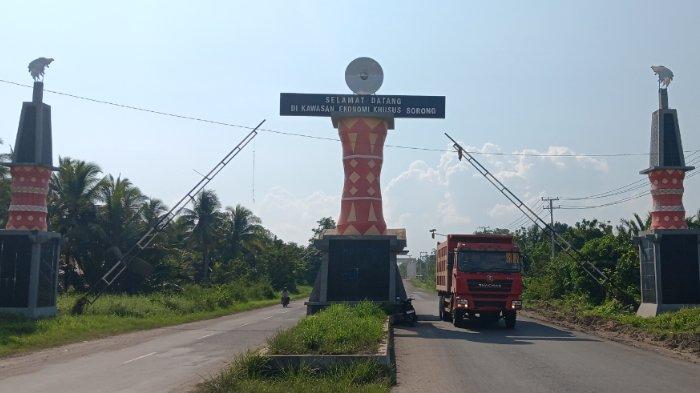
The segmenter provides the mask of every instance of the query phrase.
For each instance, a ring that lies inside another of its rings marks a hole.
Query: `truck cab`
[[[478,318],[495,321],[503,317],[507,328],[514,328],[518,310],[522,308],[522,285],[520,255],[519,250],[511,235],[448,235],[447,241],[437,244],[436,287],[439,297],[439,314],[441,319],[453,322],[458,327],[465,318],[473,319]]]

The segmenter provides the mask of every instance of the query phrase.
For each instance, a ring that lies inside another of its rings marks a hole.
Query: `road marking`
[[[151,356],[157,353],[158,352],[154,352],[144,355],[138,357],[127,361],[121,364],[123,365],[142,359],[146,357]]]
[[[264,319],[268,320],[266,319],[270,319],[274,316],[272,315],[269,316],[264,318]]]
[[[218,333],[211,333],[209,334],[208,334],[204,336],[198,338],[198,340],[200,340],[214,335]]]
[[[246,326],[250,324],[250,322],[246,322],[248,323],[241,324],[240,327],[242,327]]]

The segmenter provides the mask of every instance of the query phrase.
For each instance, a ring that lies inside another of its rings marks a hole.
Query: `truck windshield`
[[[497,271],[516,272],[520,271],[520,261],[519,254],[515,252],[493,251],[460,251],[458,255],[458,266],[460,271],[465,272],[490,272]]]

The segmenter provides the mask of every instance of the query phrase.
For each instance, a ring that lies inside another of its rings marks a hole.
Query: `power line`
[[[504,226],[507,228],[508,228],[512,226],[514,224],[526,217],[522,216],[518,216],[518,217],[509,223]],[[544,202],[540,200],[531,208],[534,210],[538,208]]]
[[[54,90],[44,89],[45,92],[100,104],[108,105],[120,108],[143,112],[180,119],[188,120],[229,127],[251,130],[253,127],[194,116],[179,114],[131,105],[117,103],[112,101],[102,100]],[[469,151],[473,155],[496,156],[545,157],[579,158],[580,157],[621,157],[648,156],[648,153],[583,153],[579,154],[575,153],[517,153],[489,152]],[[261,128],[259,131],[264,132],[310,139],[316,140],[335,141],[333,142],[341,141],[337,138],[320,136],[288,131],[284,130],[266,129]],[[385,144],[385,147],[409,150],[437,152],[452,152],[452,149],[432,148],[404,145]],[[31,85],[0,79],[0,82],[21,87],[33,88]],[[700,149],[685,151],[692,153],[699,153]]]
[[[561,200],[578,201],[576,200],[599,199],[627,193],[646,187],[648,184],[648,179],[642,178],[633,182],[601,193],[580,197],[562,197]],[[686,162],[686,166],[691,166],[699,162],[700,162],[700,155]],[[695,155],[700,151],[694,151],[687,156],[686,161]],[[694,175],[690,175],[689,178]]]
[[[595,205],[573,206],[561,206],[560,209],[572,210],[576,210],[593,209],[611,206],[631,201],[651,194],[651,191],[644,191],[644,192],[636,194],[632,196],[626,197],[622,199],[606,203]],[[696,176],[699,172],[694,172],[686,177],[686,180],[690,179]]]
[[[634,182],[602,193],[581,197],[562,197],[561,200],[575,201],[592,199],[596,199],[607,198],[613,196],[627,193],[647,186],[648,179],[641,179]]]
[[[524,215],[513,225],[508,226],[508,229],[512,232],[520,228],[532,219],[526,215]],[[538,208],[540,209],[533,209],[535,215],[539,215],[540,214],[545,210],[543,206],[542,206]]]

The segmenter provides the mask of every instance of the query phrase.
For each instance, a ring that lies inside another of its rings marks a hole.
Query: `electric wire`
[[[518,219],[514,224],[509,225],[505,228],[507,229],[511,232],[512,232],[523,227],[527,222],[531,221],[531,220],[528,216],[524,215]],[[535,214],[538,215],[542,213],[545,210],[543,206],[538,209],[533,209]]]
[[[643,178],[633,182],[601,193],[580,197],[562,197],[561,200],[576,201],[591,199],[600,199],[627,193],[646,187],[648,184],[648,179]],[[698,153],[696,150],[685,157],[687,166],[692,166],[700,161],[700,156],[690,159]],[[688,178],[692,177],[690,174]]]
[[[523,215],[517,215],[519,216],[509,223],[505,225],[505,228],[510,228],[522,221],[528,219],[527,216]],[[530,209],[535,210],[543,211],[544,208],[541,206],[543,202],[544,201],[540,200]]]
[[[568,206],[564,205],[559,207],[560,209],[571,210],[581,210],[594,209],[612,206],[631,201],[651,194],[651,191],[646,191],[630,196],[614,201],[596,205],[572,206]],[[686,181],[696,176],[699,172],[694,172],[684,178]]]
[[[119,103],[111,101],[93,98],[70,93],[48,89],[44,89],[45,92],[80,100],[101,104],[108,105],[120,108],[149,113],[157,115],[229,127],[251,130],[253,127],[228,122],[213,120],[201,117],[174,113],[137,106]],[[491,152],[469,151],[471,154],[489,156],[544,157],[561,157],[565,158],[594,157],[621,157],[648,156],[648,153],[537,153],[515,152],[511,153],[497,152]],[[337,138],[307,134],[296,132],[264,128],[260,128],[259,131],[264,132],[316,140],[332,141],[336,142],[341,140]],[[385,144],[384,147],[391,148],[420,151],[439,152],[452,152],[452,149],[422,147],[405,145]],[[33,88],[31,85],[0,79],[0,82],[21,87]],[[685,151],[692,153],[699,153],[700,149]]]

